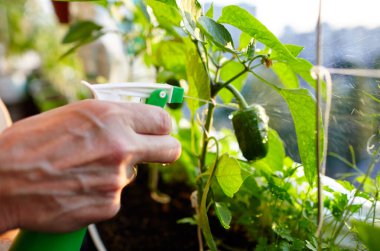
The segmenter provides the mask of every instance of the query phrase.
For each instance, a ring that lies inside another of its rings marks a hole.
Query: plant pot
[[[68,24],[70,20],[69,13],[69,3],[67,2],[62,2],[52,1],[53,7],[59,22],[63,24]]]

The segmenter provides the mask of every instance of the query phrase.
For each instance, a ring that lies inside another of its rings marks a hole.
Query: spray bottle
[[[158,84],[152,83],[148,84],[144,83],[113,83],[92,85],[84,81],[81,82],[90,89],[95,99],[104,100],[123,102],[140,102],[164,108],[167,103],[182,103],[184,95],[184,89],[166,84]],[[81,229],[67,233],[46,233],[24,230],[20,230],[9,251],[79,251],[81,247],[87,228],[83,228]]]

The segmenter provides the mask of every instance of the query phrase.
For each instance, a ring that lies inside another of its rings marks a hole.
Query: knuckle
[[[114,162],[115,163],[120,163],[124,161],[126,156],[127,156],[128,150],[128,148],[125,142],[122,140],[118,138],[112,140],[111,138],[109,144],[106,146],[108,150],[108,155]]]
[[[98,100],[94,99],[87,99],[80,102],[80,104],[85,108],[95,109],[99,108],[100,104],[100,102]]]
[[[82,108],[93,113],[97,115],[102,116],[112,113],[112,112],[116,106],[114,105],[110,102],[93,99],[86,99],[88,100],[81,101]]]
[[[114,202],[112,203],[111,203],[105,208],[104,213],[104,218],[109,219],[107,218],[111,218],[113,217],[119,212],[120,208],[121,207],[119,202]]]
[[[163,110],[160,110],[159,114],[158,115],[159,121],[158,126],[159,126],[158,130],[163,134],[167,134],[170,133],[172,125],[171,124],[171,118],[169,114]]]
[[[123,189],[127,184],[127,178],[125,174],[121,173],[113,175],[111,177],[107,178],[103,188],[107,190],[108,191],[116,193],[113,196],[116,198],[114,199],[119,199],[117,193]]]

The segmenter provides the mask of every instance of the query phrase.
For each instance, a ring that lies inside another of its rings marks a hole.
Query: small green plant
[[[180,126],[185,119],[189,122],[187,127],[179,126],[177,135],[182,142],[183,154],[176,164],[187,171],[187,182],[196,188],[193,198],[196,216],[179,221],[197,223],[200,250],[203,250],[203,240],[211,251],[227,247],[222,238],[213,235],[209,217],[216,217],[225,230],[243,232],[248,245],[240,243],[244,249],[269,250],[338,250],[341,245],[341,234],[344,225],[349,222],[349,218],[361,209],[362,205],[354,204],[345,191],[354,192],[355,196],[363,194],[346,183],[338,183],[334,181],[323,189],[325,194],[331,194],[324,201],[327,223],[320,236],[316,236],[318,208],[317,204],[316,178],[318,171],[316,152],[316,102],[310,91],[316,86],[311,74],[312,64],[298,55],[304,49],[300,46],[281,43],[263,24],[247,11],[237,6],[225,6],[219,19],[214,20],[213,5],[204,13],[197,0],[158,0],[134,1],[132,7],[125,5],[126,1],[104,1],[96,1],[112,13],[117,13],[118,31],[125,41],[128,54],[134,56],[144,55],[146,65],[155,67],[157,82],[179,83],[188,89],[188,97],[185,108],[172,110],[173,117]],[[285,154],[284,145],[277,132],[268,126],[268,119],[263,108],[257,104],[248,104],[241,91],[250,76],[263,85],[269,86],[287,103],[295,128],[301,164],[295,162]],[[73,45],[68,52],[107,33],[101,26],[90,21],[82,21],[72,25],[62,42]],[[232,116],[234,131],[228,129],[214,130],[214,112],[220,99],[226,105],[238,107]],[[225,25],[233,26],[242,32],[237,45]],[[273,83],[265,78],[265,74],[275,72],[279,82]],[[126,8],[134,15],[121,18],[119,10]],[[341,191],[332,191],[330,184],[346,187]],[[174,179],[175,174],[163,172],[165,180]],[[309,84],[309,88],[301,88],[300,79]],[[186,108],[191,112],[189,117],[184,116]]]

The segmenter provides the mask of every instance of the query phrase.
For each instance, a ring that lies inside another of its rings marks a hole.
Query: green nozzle
[[[169,100],[169,103],[182,103],[183,101],[184,93],[184,89],[180,87],[173,87],[173,90],[171,100]]]
[[[153,105],[161,107],[165,107],[166,103],[182,103],[183,101],[184,93],[184,89],[180,87],[172,87],[172,93],[171,98],[169,101],[169,97],[166,89],[162,88],[163,89],[158,89],[152,92],[145,102],[148,104]]]

